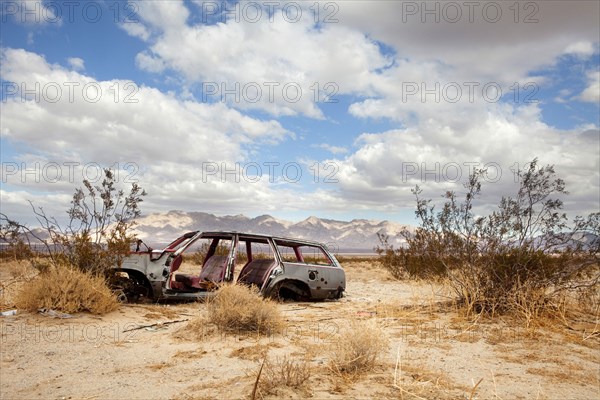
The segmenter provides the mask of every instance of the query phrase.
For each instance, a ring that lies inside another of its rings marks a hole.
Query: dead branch
[[[153,327],[158,326],[164,326],[176,323],[188,321],[190,319],[181,319],[183,320],[178,320],[162,322],[152,324],[148,325],[144,325],[129,329],[122,331],[123,333],[136,330]]]

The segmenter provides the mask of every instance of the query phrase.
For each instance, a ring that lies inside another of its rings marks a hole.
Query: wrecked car
[[[210,297],[222,283],[231,282],[255,286],[263,296],[277,299],[294,301],[338,299],[343,296],[346,284],[345,273],[339,262],[325,245],[314,241],[294,239],[257,234],[233,232],[204,232],[196,231],[186,233],[175,240],[162,250],[147,249],[142,252],[139,247],[122,261],[120,266],[114,269],[118,289],[123,300],[134,300],[140,297],[156,299],[194,299]]]

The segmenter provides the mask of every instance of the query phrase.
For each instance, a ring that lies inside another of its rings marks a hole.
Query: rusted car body
[[[343,296],[346,284],[345,273],[339,262],[326,246],[318,242],[257,234],[233,232],[187,232],[161,250],[135,251],[115,269],[119,278],[121,294],[129,299],[141,296],[156,299],[193,299],[209,297],[221,283],[234,282],[256,286],[262,295],[278,299],[307,300],[337,299]],[[200,255],[202,259],[197,271],[190,273],[180,271],[183,260],[194,257],[198,260]]]

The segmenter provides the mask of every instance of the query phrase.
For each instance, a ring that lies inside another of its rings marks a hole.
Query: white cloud
[[[72,195],[57,193],[35,193],[30,190],[25,190],[9,191],[0,189],[0,197],[2,200],[2,213],[8,216],[8,218],[26,224],[31,223],[33,227],[38,225],[32,218],[33,211],[29,202],[30,200],[37,209],[41,207],[48,216],[56,216],[58,219],[64,216],[69,205],[69,201],[72,199]]]
[[[391,46],[397,53],[399,59],[409,59],[415,62],[440,62],[460,80],[493,81],[508,85],[528,77],[529,72],[554,65],[558,56],[575,43],[598,43],[598,17],[600,6],[598,2],[576,1],[521,2],[517,3],[488,1],[468,3],[464,2],[392,2],[375,0],[367,2],[339,2],[339,15],[340,23],[367,33],[373,38]],[[461,14],[453,14],[457,5]],[[498,7],[500,12],[499,18],[494,18]],[[576,45],[581,51],[586,45]],[[456,15],[461,15],[454,21]]]
[[[131,22],[127,23],[124,23],[117,25],[129,34],[130,36],[137,37],[145,41],[149,39],[151,34],[149,30],[142,24],[138,22]]]
[[[597,53],[599,2],[519,2],[516,16],[513,2],[477,2],[473,23],[464,8],[460,22],[434,21],[419,8],[413,15],[406,6],[424,7],[425,2],[317,2],[322,13],[326,4],[333,4],[338,22],[315,25],[310,3],[301,3],[305,13],[299,21],[290,24],[278,9],[272,19],[206,24],[189,2],[175,1],[136,2],[140,23],[120,27],[132,36],[145,40],[149,46],[136,55],[137,66],[182,86],[179,96],[117,80],[96,82],[72,64],[70,69],[50,64],[39,55],[21,50],[7,50],[3,56],[3,79],[34,87],[36,82],[48,90],[41,99],[9,100],[3,104],[2,137],[29,147],[32,153],[19,155],[25,160],[97,162],[107,165],[132,161],[141,168],[136,175],[153,196],[145,205],[151,210],[205,208],[213,212],[289,210],[394,210],[414,204],[409,189],[416,183],[424,184],[432,198],[445,189],[459,189],[456,166],[464,180],[472,163],[501,167],[502,180],[486,185],[492,204],[515,185],[511,168],[539,156],[541,163],[556,164],[557,171],[569,184],[571,207],[591,210],[598,208],[598,125],[588,125],[562,131],[543,123],[541,104],[524,103],[522,97],[513,106],[489,97],[494,92],[483,92],[484,86],[498,87],[509,97],[516,82],[524,95],[530,82],[542,89],[552,83],[536,75],[566,59],[577,61]],[[350,97],[349,117],[386,119],[393,128],[383,132],[364,133],[355,141],[352,154],[348,144],[315,144],[333,154],[331,161],[340,167],[335,177],[340,182],[309,191],[301,185],[289,184],[280,176],[272,183],[265,174],[259,180],[247,179],[235,180],[202,170],[202,162],[215,162],[234,169],[237,162],[264,162],[271,146],[294,136],[275,119],[257,119],[244,114],[245,109],[258,109],[274,115],[296,115],[324,119],[323,96],[330,91]],[[560,91],[557,102],[580,100],[598,103],[600,88],[598,71],[587,73],[588,85],[582,93]],[[490,23],[481,14],[488,3],[501,6],[503,13],[499,22]],[[298,83],[303,95],[295,102],[281,96],[284,85]],[[89,85],[89,94],[99,87],[103,94],[97,102],[81,101],[83,86]],[[192,97],[202,85],[217,92],[198,102]],[[64,193],[71,186],[45,183],[33,186],[39,193],[59,187]],[[426,3],[442,12],[451,3],[465,8],[465,2]],[[78,84],[74,103],[66,96],[67,83]],[[60,101],[50,102],[54,83],[64,90]],[[257,102],[247,101],[258,87],[262,92]],[[22,182],[11,180],[10,184],[21,188]],[[127,95],[138,103],[124,102]],[[225,96],[224,89],[236,92]]]
[[[145,70],[149,72],[155,73],[159,73],[165,70],[166,64],[161,58],[153,56],[153,55],[146,51],[142,51],[135,56],[136,64],[140,69]]]
[[[517,108],[505,105],[494,104],[489,106],[482,118],[475,118],[464,122],[462,129],[456,129],[442,120],[429,119],[411,127],[379,133],[361,135],[357,141],[358,150],[343,160],[329,160],[339,165],[340,196],[356,203],[365,203],[376,199],[374,207],[381,208],[414,204],[410,189],[418,184],[426,189],[426,197],[436,198],[446,190],[462,191],[460,184],[466,180],[473,167],[489,167],[488,175],[484,181],[484,199],[481,204],[497,204],[501,196],[515,192],[514,169],[538,157],[541,165],[550,164],[555,165],[558,176],[565,179],[571,194],[568,198],[570,209],[575,212],[585,212],[597,208],[597,194],[600,189],[600,166],[598,156],[598,126],[585,126],[566,131],[553,128],[541,122],[541,111],[537,105]]]
[[[567,2],[519,3],[520,13],[516,15],[515,3],[493,2],[472,2],[472,23],[466,3],[374,2],[350,2],[340,5],[340,20],[348,26],[369,33],[371,37],[388,45],[396,51],[396,63],[379,74],[371,81],[376,95],[360,99],[350,106],[349,113],[362,118],[390,118],[410,125],[420,119],[432,118],[462,124],[468,116],[483,111],[487,105],[501,101],[484,89],[497,87],[505,97],[521,104],[525,102],[527,95],[535,93],[534,100],[553,83],[532,74],[532,71],[554,67],[565,53],[589,56],[597,51],[598,33],[597,15],[600,11],[598,2]],[[489,23],[483,11],[487,6],[490,11],[500,6],[503,15],[498,22]],[[457,23],[449,22],[451,10],[443,11],[449,5],[462,7],[461,17]],[[527,15],[538,20],[533,23],[523,23]],[[462,95],[456,96],[455,87],[459,87]],[[471,87],[474,95],[471,102]]]
[[[99,166],[122,168],[121,177],[135,170],[135,178],[154,195],[149,207],[183,203],[189,205],[204,200],[211,204],[259,204],[261,199],[268,198],[273,205],[274,192],[268,183],[242,182],[238,185],[234,182],[221,182],[220,176],[208,176],[206,185],[201,174],[203,164],[215,162],[235,166],[236,162],[251,162],[255,150],[295,137],[276,121],[251,118],[220,103],[204,104],[189,100],[185,101],[146,86],[137,87],[133,82],[115,80],[107,81],[95,81],[90,77],[48,62],[38,54],[17,49],[4,49],[2,53],[3,79],[30,93],[25,98],[19,94],[9,97],[2,105],[2,138],[13,143],[18,148],[30,149],[31,153],[18,154],[17,171],[8,175],[3,170],[3,183],[15,188],[24,187],[34,196],[43,196],[44,192],[69,193],[77,183],[95,173]],[[3,210],[22,209],[24,204],[13,197],[3,198]],[[63,178],[54,182],[55,166],[44,170],[50,163],[59,164]],[[70,180],[69,165],[75,165],[72,172],[76,179]]]
[[[599,104],[600,102],[600,71],[592,71],[587,74],[588,84],[585,90],[580,94],[579,98],[583,101]]]
[[[210,25],[187,23],[188,11],[181,2],[144,2],[140,7],[140,15],[147,29],[157,33],[150,41],[151,47],[137,55],[138,66],[152,72],[159,72],[168,68],[181,74],[188,82],[205,85],[208,101],[224,100],[239,109],[262,109],[274,115],[294,115],[301,114],[314,118],[324,118],[318,105],[329,94],[371,93],[371,81],[376,69],[387,66],[391,61],[381,54],[378,45],[360,32],[338,24],[317,27],[307,4],[302,4],[303,9],[302,18],[293,23],[287,22],[280,8],[273,16],[271,21],[265,17],[254,23],[242,18],[238,23],[234,20]],[[158,16],[167,15],[166,8],[173,9],[181,17],[167,20]],[[238,94],[227,95],[227,90]]]
[[[312,146],[315,147],[320,148],[330,152],[333,154],[341,154],[348,153],[349,151],[346,147],[340,146],[336,146],[325,143],[321,143],[323,144],[316,144]]]
[[[531,71],[552,67],[563,54],[592,55],[598,34],[596,15],[600,12],[598,3],[583,1],[574,3],[554,2],[518,4],[493,2],[461,3],[442,3],[369,1],[334,3],[333,9],[324,2],[302,4],[302,18],[292,24],[279,5],[268,18],[264,4],[262,18],[253,22],[244,12],[245,3],[228,5],[229,19],[209,25],[205,23],[208,11],[201,2],[197,4],[203,13],[200,18],[190,19],[190,10],[181,2],[142,2],[139,13],[146,30],[155,33],[148,40],[151,47],[137,55],[138,66],[151,72],[176,71],[191,84],[203,85],[209,101],[224,100],[238,109],[260,109],[275,115],[303,115],[315,118],[324,118],[319,105],[327,91],[325,85],[339,96],[345,94],[356,95],[359,99],[349,108],[352,114],[359,117],[390,118],[403,122],[455,107],[446,101],[418,101],[419,94],[403,99],[404,85],[413,84],[430,90],[438,83],[443,90],[449,85],[458,84],[464,92],[460,102],[464,105],[469,85],[477,84],[476,101],[482,101],[481,88],[496,84],[506,95],[517,84],[542,86],[547,83],[532,75]],[[314,8],[320,9],[320,21],[330,14],[338,22],[315,25]],[[294,87],[289,97],[280,92],[286,84],[299,84],[303,94],[298,98]],[[222,3],[210,3],[217,8],[209,15],[222,16]],[[272,99],[266,85],[271,82],[277,84]],[[395,55],[379,47],[380,43],[393,50]],[[169,12],[176,18],[161,18]],[[318,91],[318,102],[314,97]]]
[[[7,100],[3,106],[2,135],[7,138],[48,149],[48,153],[69,154],[79,159],[109,162],[115,158],[111,148],[119,148],[119,160],[137,160],[144,163],[159,159],[192,162],[198,160],[236,160],[244,157],[246,147],[266,143],[275,143],[292,135],[277,122],[253,119],[227,107],[222,103],[206,104],[190,101],[183,101],[149,87],[138,87],[132,82],[115,80],[109,81],[96,81],[89,77],[56,65],[48,64],[40,55],[22,50],[6,49],[2,55],[4,80],[13,82],[16,87],[30,91],[29,100],[24,102],[20,96]]]
[[[73,58],[68,58],[68,62],[72,69],[80,71],[85,69],[84,60],[80,58],[76,57],[71,57]]]
[[[564,52],[567,54],[572,54],[584,58],[586,58],[594,54],[595,52],[594,44],[589,41],[580,41],[568,45]]]

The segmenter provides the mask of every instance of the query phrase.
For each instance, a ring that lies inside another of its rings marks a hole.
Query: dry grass
[[[31,262],[23,260],[19,261],[2,259],[0,262],[0,311],[15,308],[15,300],[16,296],[25,282],[34,278],[39,273],[31,264]]]
[[[257,345],[243,347],[232,350],[229,356],[232,357],[236,357],[245,360],[256,361],[264,359],[267,354],[269,349],[273,345],[270,343],[268,344],[255,344]]]
[[[217,334],[217,328],[208,321],[207,317],[203,316],[192,318],[189,322],[176,331],[175,337],[182,340],[187,341],[192,341],[201,342]]]
[[[88,312],[95,314],[104,314],[116,310],[119,306],[117,299],[108,287],[104,278],[86,273],[72,267],[64,266],[59,266],[45,270],[21,288],[14,299],[18,308],[34,311],[42,308],[51,309],[67,313]]]
[[[577,292],[577,304],[580,310],[583,312],[591,315],[600,316],[600,285],[595,285],[588,288],[585,288]]]
[[[598,377],[596,371],[585,371],[579,366],[571,363],[568,365],[563,367],[553,368],[539,368],[531,367],[526,369],[526,373],[544,377],[550,381],[561,382],[572,382],[581,385],[593,385],[598,383]]]
[[[179,351],[175,353],[172,357],[177,360],[184,359],[199,359],[205,357],[208,353],[208,351],[201,349],[198,350],[180,351]]]
[[[398,390],[397,394],[400,399],[438,399],[442,400],[449,399],[465,399],[464,393],[470,393],[469,399],[473,399],[479,385],[483,379],[480,379],[477,383],[473,382],[473,386],[469,388],[456,383],[443,371],[432,370],[428,365],[424,364],[419,360],[411,359],[407,360],[402,358],[400,346],[397,351],[397,356],[393,376],[393,387]]]
[[[375,323],[357,322],[351,322],[348,329],[341,334],[337,342],[332,343],[331,350],[331,358],[330,367],[335,373],[343,375],[356,375],[370,371],[377,364],[378,360],[388,344],[383,332]]]
[[[219,398],[214,396],[208,395],[192,395],[185,393],[184,394],[180,394],[174,397],[173,400],[216,400]],[[196,389],[198,388],[193,388]]]
[[[284,326],[284,322],[276,303],[270,300],[261,297],[257,289],[240,285],[225,285],[219,290],[214,298],[209,301],[207,305],[208,315],[208,321],[217,326],[219,330],[227,332],[238,333],[254,332],[260,334],[267,334],[278,333],[282,331]]]
[[[258,387],[261,394],[265,395],[277,393],[280,388],[289,388],[297,390],[306,388],[309,379],[311,375],[311,367],[306,360],[296,361],[285,356],[283,359],[279,359],[274,362],[266,361],[261,376]]]
[[[387,281],[396,281],[387,270],[383,268],[376,258],[370,259],[344,257],[341,261],[338,257],[338,260],[344,268],[348,280],[356,281],[359,280],[370,280]]]
[[[233,386],[240,384],[243,377],[241,376],[236,376],[231,378],[215,382],[214,380],[206,380],[201,383],[198,383],[190,385],[181,391],[185,391],[185,393],[178,394],[170,398],[173,400],[219,400],[225,398],[231,397],[220,394],[221,391],[226,391],[230,396],[231,392],[229,389]],[[202,391],[209,391],[210,394],[197,394]]]
[[[159,371],[165,368],[168,368],[174,366],[174,364],[169,362],[166,362],[162,361],[164,362],[153,364],[147,365],[146,368],[153,371]]]
[[[181,316],[181,312],[178,308],[167,305],[135,305],[149,311],[143,317],[147,319],[154,320],[164,318],[173,319],[177,318]]]
[[[33,267],[31,262],[26,260],[17,261],[13,260],[1,260],[0,263],[3,278],[7,279],[9,278],[16,279],[20,279],[30,275],[37,271]]]

